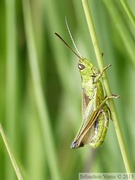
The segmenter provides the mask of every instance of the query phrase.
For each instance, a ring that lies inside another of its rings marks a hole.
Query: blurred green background
[[[89,145],[79,149],[75,150],[70,149],[70,145],[74,138],[78,130],[82,120],[81,115],[81,80],[77,65],[78,60],[60,41],[53,33],[58,32],[67,42],[70,46],[74,48],[68,34],[65,22],[65,16],[67,17],[71,31],[78,48],[83,56],[91,60],[97,66],[96,59],[89,34],[81,1],[73,0],[64,1],[62,0],[54,1],[56,0],[22,0],[22,1],[8,0],[2,1],[0,3],[0,120],[18,163],[24,179],[40,180],[45,179],[78,179],[79,172],[125,172],[124,166],[112,121],[110,121],[109,129],[104,143],[98,150],[92,150]],[[117,93],[121,96],[115,102],[119,117],[121,126],[132,167],[135,167],[135,156],[134,151],[135,147],[135,143],[134,139],[135,135],[135,71],[135,28],[129,19],[120,2],[116,0],[89,0],[95,26],[101,49],[104,54],[104,65],[111,63],[112,67],[107,70],[107,73],[111,88],[112,93]],[[17,179],[5,147],[0,137],[0,179],[5,180],[12,180]],[[133,13],[135,14],[135,0],[127,0],[128,4]]]

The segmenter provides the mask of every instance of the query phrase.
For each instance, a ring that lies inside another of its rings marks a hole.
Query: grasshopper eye
[[[81,70],[85,69],[85,66],[82,64],[78,64],[78,68]]]

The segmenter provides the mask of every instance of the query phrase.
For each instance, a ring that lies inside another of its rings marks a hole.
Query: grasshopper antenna
[[[82,57],[82,56],[79,51],[75,43],[72,35],[70,30],[68,22],[66,17],[65,16],[65,20],[67,28],[68,31],[72,42],[76,50],[80,57]]]
[[[77,53],[66,42],[58,33],[55,33],[56,36],[63,42],[72,53],[75,54],[79,59],[82,58],[82,56],[79,51],[74,41],[73,37],[72,36],[68,23],[68,22],[65,16],[65,22],[66,22],[67,29],[70,36],[70,38],[77,52]],[[78,54],[77,54],[78,53]]]
[[[66,45],[68,49],[80,59],[81,58],[80,54],[78,55],[66,42],[58,33],[55,33],[56,36]]]

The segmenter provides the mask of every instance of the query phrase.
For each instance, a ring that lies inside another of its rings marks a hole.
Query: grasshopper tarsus
[[[113,65],[111,64],[107,64],[109,65],[105,66],[101,72],[102,73],[107,69]]]
[[[116,98],[120,98],[120,95],[116,94],[112,94],[113,98],[118,99]]]
[[[107,65],[107,68],[111,67],[113,65],[111,63]]]

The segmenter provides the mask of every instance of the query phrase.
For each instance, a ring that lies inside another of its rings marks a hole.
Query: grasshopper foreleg
[[[101,72],[98,72],[100,73],[95,76],[93,76],[93,83],[95,83],[103,76],[103,72],[111,66],[111,64],[107,64],[109,65],[105,66]]]

